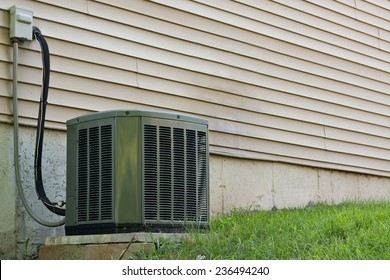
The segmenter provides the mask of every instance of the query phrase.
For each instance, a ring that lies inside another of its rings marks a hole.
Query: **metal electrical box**
[[[67,199],[65,231],[67,235],[113,233],[140,231],[181,231],[187,227],[209,228],[209,185],[208,124],[206,120],[186,115],[150,111],[128,110],[117,110],[90,114],[67,121]]]
[[[32,40],[33,22],[33,11],[30,9],[15,5],[10,8],[10,38],[17,38],[21,40]]]

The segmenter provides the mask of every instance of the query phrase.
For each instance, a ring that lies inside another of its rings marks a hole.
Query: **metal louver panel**
[[[101,126],[101,168],[100,172],[101,176],[101,205],[100,214],[102,220],[111,220],[113,215],[113,146],[112,139],[113,141],[112,130],[112,125]]]
[[[186,133],[186,217],[188,221],[196,221],[197,215],[196,211],[197,205],[197,163],[196,158],[197,160],[196,151],[196,132],[192,130],[187,130]]]
[[[174,220],[180,220],[184,221],[185,213],[185,179],[186,179],[185,174],[185,146],[184,129],[178,128],[174,128],[173,131],[174,138],[173,145],[174,151],[173,149],[174,165],[174,173],[173,177],[174,183],[173,182],[174,194],[173,203],[174,203],[173,207],[174,213]]]
[[[144,147],[144,213],[146,221],[155,222],[208,222],[208,188],[207,143],[206,132],[185,128],[160,125],[144,125],[143,131]]]
[[[79,130],[78,141],[78,180],[77,191],[78,197],[77,195],[78,207],[78,221],[87,221],[88,217],[87,217],[88,187],[88,129],[83,129]]]
[[[157,166],[158,168],[157,159],[157,128],[154,126],[145,126],[144,131],[144,155],[145,159],[144,166],[144,173],[148,175],[144,177],[144,184],[145,188],[144,193],[144,204],[157,206],[158,202],[158,173]],[[146,219],[156,220],[158,211],[157,212],[157,207],[146,207],[145,205],[144,214]]]
[[[159,126],[159,164],[160,162],[159,175],[160,181],[159,188],[160,220],[172,220],[172,197],[173,193],[172,182],[172,163],[171,140],[171,128],[167,127]]]
[[[198,176],[197,180],[198,184],[198,214],[200,221],[205,222],[209,222],[208,198],[208,178],[207,174],[208,170],[208,163],[207,156],[208,158],[207,152],[208,154],[207,145],[207,137],[205,132],[197,131],[197,143],[198,143],[197,147],[198,151],[197,150],[198,160]]]
[[[78,204],[77,212],[78,222],[111,221],[113,217],[113,138],[112,125],[105,125],[103,126],[98,126],[81,129],[78,132],[78,163],[77,206]]]

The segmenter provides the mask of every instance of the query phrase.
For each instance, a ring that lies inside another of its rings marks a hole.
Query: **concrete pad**
[[[179,242],[187,239],[189,235],[184,233],[154,233],[139,232],[135,233],[108,234],[96,235],[87,235],[69,236],[47,237],[45,245],[40,248],[39,253],[39,259],[44,260],[117,260],[121,259],[125,260],[130,258],[134,253],[139,251],[148,252],[155,249],[155,244],[162,239],[171,239]]]
[[[182,233],[160,233],[138,232],[133,233],[122,233],[112,234],[90,235],[59,236],[47,237],[46,240],[45,245],[72,245],[93,244],[116,243],[153,243],[158,242],[159,239],[169,239],[179,241],[188,238],[188,234]]]
[[[70,245],[46,245],[40,248],[39,253],[39,259],[42,260],[128,260],[135,252],[144,251],[149,251],[154,250],[155,247],[153,243],[115,243],[113,244],[96,244],[78,245],[74,244]]]

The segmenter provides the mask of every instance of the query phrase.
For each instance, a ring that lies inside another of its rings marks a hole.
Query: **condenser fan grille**
[[[208,205],[207,190],[208,186],[207,149],[207,140],[205,132],[192,129],[153,125],[144,125],[143,129],[144,149],[144,213],[146,221],[157,222],[165,221],[170,222],[208,222]]]

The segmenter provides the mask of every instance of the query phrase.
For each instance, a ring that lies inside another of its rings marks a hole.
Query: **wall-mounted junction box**
[[[33,11],[27,8],[15,5],[10,8],[10,38],[17,38],[23,41],[26,40],[32,40],[33,20]]]

